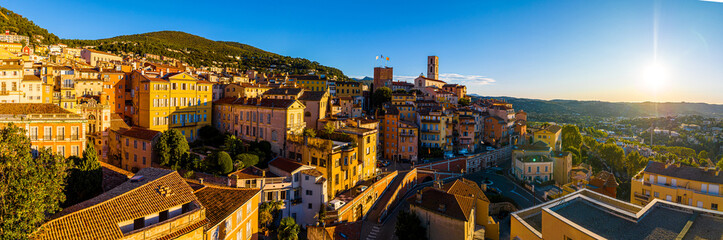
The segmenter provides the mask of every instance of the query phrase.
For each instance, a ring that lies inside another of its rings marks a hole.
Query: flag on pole
[[[389,61],[389,57],[386,57],[386,60]]]

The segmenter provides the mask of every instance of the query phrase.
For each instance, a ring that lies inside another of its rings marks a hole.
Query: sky
[[[2,6],[26,17],[62,38],[93,39],[165,30],[182,31],[214,40],[235,41],[287,56],[301,57],[341,69],[347,75],[353,77],[373,76],[373,67],[386,65],[394,68],[395,79],[412,82],[415,77],[426,73],[427,55],[439,56],[440,79],[467,85],[468,92],[486,96],[506,96],[541,99],[563,99],[638,102],[642,101],[723,103],[723,3],[714,1],[686,0],[567,0],[545,1],[512,0],[428,1],[211,1],[205,2],[181,0],[168,1],[6,0]],[[391,58],[388,62],[374,59],[379,55]]]

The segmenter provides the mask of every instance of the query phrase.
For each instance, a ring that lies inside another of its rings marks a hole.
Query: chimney
[[[203,184],[204,180],[203,178],[200,178],[198,179],[200,184]]]
[[[261,173],[262,173],[262,177],[264,177],[265,179],[266,175],[266,171],[264,170],[262,170]]]
[[[357,119],[356,123],[357,121],[357,127],[360,128],[361,128],[360,121],[361,123],[360,119]]]

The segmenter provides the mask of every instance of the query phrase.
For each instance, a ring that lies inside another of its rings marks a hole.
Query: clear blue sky
[[[407,1],[395,3],[387,1],[173,1],[10,0],[2,2],[2,6],[19,13],[62,38],[98,39],[122,35],[164,30],[179,30],[214,40],[238,41],[284,55],[307,58],[342,70],[349,76],[372,76],[376,55],[389,56],[398,79],[405,80],[426,72],[426,55],[440,56],[440,71],[447,81],[467,84],[470,92],[488,96],[509,96],[544,99],[571,99],[617,101],[677,101],[723,103],[723,3],[688,0],[631,0],[479,1]],[[655,90],[649,88],[646,69],[653,64],[656,55],[664,74],[665,84]],[[654,46],[654,26],[657,21],[657,55]]]

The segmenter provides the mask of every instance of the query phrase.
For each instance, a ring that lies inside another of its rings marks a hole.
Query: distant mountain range
[[[361,78],[352,78],[352,80],[354,80],[358,82],[360,82],[366,85],[371,85],[373,83],[373,79],[372,77],[368,77],[364,76],[366,77],[359,79]]]
[[[670,116],[681,115],[697,115],[713,117],[723,117],[723,105],[702,103],[689,103],[683,102],[675,103],[669,102],[663,103],[643,102],[639,103],[621,102],[588,101],[568,100],[546,100],[506,97],[485,97],[475,94],[470,94],[470,96],[476,97],[502,99],[513,104],[515,110],[523,110],[529,113],[528,117],[535,119],[534,115],[538,115],[553,118],[556,116],[584,116],[605,118],[626,117]]]

